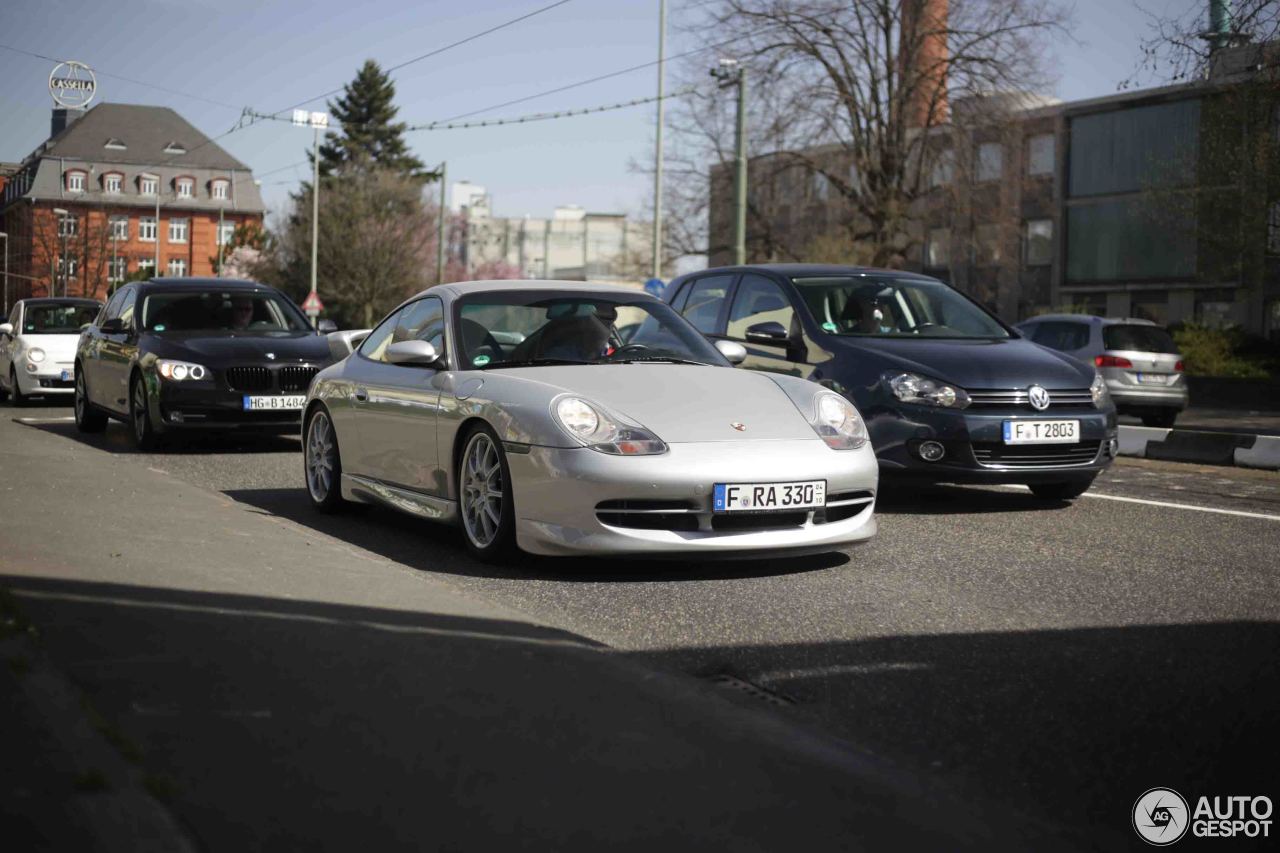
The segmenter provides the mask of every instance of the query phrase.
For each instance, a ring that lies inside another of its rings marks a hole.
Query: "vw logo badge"
[[[745,431],[746,427],[745,423],[737,422],[732,422],[730,426],[738,432]]]
[[[1038,411],[1044,411],[1050,406],[1050,395],[1048,391],[1039,385],[1031,385],[1028,390],[1029,401],[1032,407]]]

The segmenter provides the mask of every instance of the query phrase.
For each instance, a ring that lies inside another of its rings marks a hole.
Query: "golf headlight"
[[[36,364],[42,363],[46,359],[46,354],[44,350],[38,347],[33,347],[27,351],[27,360]]]
[[[1109,396],[1105,380],[1101,374],[1096,374],[1091,384],[1090,389],[1093,403],[1096,408],[1101,408],[1106,405],[1109,400]]]
[[[903,402],[939,407],[962,409],[969,405],[970,399],[964,390],[917,374],[909,373],[885,374],[884,379],[896,399]]]
[[[850,402],[843,397],[831,392],[818,394],[814,401],[814,409],[809,423],[829,447],[838,450],[847,450],[859,448],[866,443],[868,435],[865,425],[859,414]]]
[[[577,397],[565,396],[552,401],[551,414],[563,431],[580,444],[603,453],[614,455],[652,455],[664,453],[668,448],[663,441],[642,426]]]
[[[174,381],[184,381],[189,380],[198,381],[206,378],[210,374],[204,366],[183,361],[164,359],[158,359],[157,364],[157,370],[163,379]]]

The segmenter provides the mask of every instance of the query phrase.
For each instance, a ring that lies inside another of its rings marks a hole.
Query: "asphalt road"
[[[1125,826],[1132,802],[1149,787],[1170,786],[1186,794],[1279,793],[1273,721],[1280,718],[1280,692],[1275,691],[1280,630],[1280,473],[1121,459],[1080,501],[1045,506],[1021,489],[943,487],[885,491],[879,504],[880,534],[873,542],[844,553],[765,562],[683,563],[529,560],[501,570],[470,560],[454,533],[377,508],[324,518],[311,511],[301,490],[299,443],[292,438],[182,442],[159,453],[134,454],[121,424],[91,438],[77,435],[65,406],[2,410],[44,432],[134,460],[157,474],[208,489],[390,562],[544,624],[609,646],[643,664],[764,690],[778,712],[909,770],[1036,817],[1082,826]]]

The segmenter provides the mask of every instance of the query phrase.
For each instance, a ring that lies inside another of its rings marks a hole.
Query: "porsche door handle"
[[[360,388],[355,390],[354,396],[357,403],[364,403],[368,401],[368,393],[366,389]]]

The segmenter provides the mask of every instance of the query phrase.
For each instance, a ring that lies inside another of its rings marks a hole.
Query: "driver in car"
[[[253,318],[254,308],[252,299],[237,297],[231,301],[230,326],[232,330],[243,330],[248,328]]]
[[[875,297],[863,298],[853,294],[846,305],[841,318],[847,331],[865,334],[887,334],[896,331],[889,306]]]

